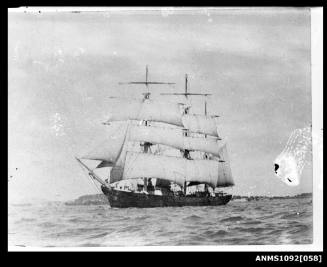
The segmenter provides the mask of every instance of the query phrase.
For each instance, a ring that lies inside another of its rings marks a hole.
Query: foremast
[[[149,81],[149,76],[148,65],[146,65],[145,81],[134,81],[125,83],[121,82],[118,84],[138,84],[136,85],[142,84],[146,86],[147,91],[143,93],[144,99],[143,97],[143,101],[150,99],[151,91],[150,93],[149,85],[172,85],[176,83],[167,82]],[[150,147],[151,149],[152,144],[151,142],[143,141],[145,142],[140,142],[140,146],[142,147],[143,153],[149,153]],[[147,191],[148,179],[147,177],[143,177],[144,187],[144,191]],[[145,127],[147,127],[149,122],[148,120],[143,120],[142,123]]]

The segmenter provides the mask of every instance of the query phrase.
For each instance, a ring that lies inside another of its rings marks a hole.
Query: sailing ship
[[[109,128],[109,136],[96,147],[81,157],[75,158],[88,173],[89,177],[100,185],[103,193],[107,196],[110,206],[118,208],[138,207],[142,208],[153,207],[182,206],[210,206],[223,205],[229,202],[232,196],[220,190],[224,187],[230,187],[234,185],[227,150],[227,143],[218,135],[217,124],[218,116],[207,114],[207,98],[210,94],[188,92],[188,76],[185,74],[185,91],[181,93],[161,93],[159,99],[152,99],[149,85],[171,85],[175,83],[148,81],[148,66],[146,66],[145,81],[130,82],[119,84],[145,85],[147,90],[140,99],[130,99],[115,97],[109,97],[118,100],[119,104],[111,112],[107,121],[102,124]],[[193,96],[204,97],[204,114],[193,114],[189,99]],[[96,174],[94,170],[108,167],[109,178],[105,179]],[[95,168],[90,168],[85,160],[99,161]],[[175,96],[183,97],[184,101],[177,101]],[[168,95],[169,101],[164,100]]]

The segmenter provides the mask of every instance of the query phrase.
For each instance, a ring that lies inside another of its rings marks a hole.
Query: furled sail
[[[105,167],[113,166],[117,159],[121,153],[124,144],[127,131],[128,127],[128,123],[124,122],[114,126],[108,127],[107,126],[106,137],[91,150],[82,156],[80,157],[84,159],[97,160],[103,161],[98,165],[98,168]]]
[[[182,116],[182,120],[183,126],[193,132],[198,133],[206,134],[218,137],[216,118],[212,116],[192,114],[185,114]]]
[[[220,154],[219,171],[218,169],[219,177],[217,187],[225,187],[232,186],[235,184],[234,183],[231,171],[230,162],[228,156],[227,149],[227,145],[226,143],[222,146]]]
[[[162,102],[164,101],[145,99],[147,100],[132,101],[123,101],[117,105],[112,106],[111,112],[107,121],[107,123],[114,121],[137,120],[142,120],[162,122],[172,124],[178,126],[182,126],[181,118],[182,114],[181,104],[169,102]]]
[[[213,154],[214,155],[219,157],[220,148],[222,147],[222,142],[216,138],[207,138],[199,137],[185,136],[183,130],[176,128],[169,128],[150,126],[135,126],[130,127],[129,139],[132,141],[147,142],[154,144],[160,144],[170,146],[179,149],[186,150],[195,150]]]
[[[163,155],[155,155],[148,153],[143,153],[127,152],[123,175],[123,179],[132,179],[145,177],[148,178],[158,178],[172,181],[180,185],[183,185],[185,181],[190,182],[198,182],[205,183],[213,187],[216,187],[218,180],[218,162],[214,160],[188,160],[184,158],[161,156]]]

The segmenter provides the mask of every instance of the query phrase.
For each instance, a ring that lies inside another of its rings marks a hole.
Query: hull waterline
[[[205,196],[198,197],[189,195],[183,196],[177,196],[172,194],[168,195],[159,195],[140,193],[125,191],[116,190],[108,187],[102,186],[102,191],[107,197],[111,207],[120,208],[138,207],[139,208],[164,207],[170,207],[193,206],[213,206],[224,205],[228,203],[231,199],[232,195]]]

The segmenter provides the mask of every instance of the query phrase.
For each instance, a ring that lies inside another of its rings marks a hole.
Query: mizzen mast
[[[185,96],[186,100],[188,99],[188,96],[203,96],[205,97],[204,106],[204,115],[207,116],[207,96],[209,96],[213,94],[205,93],[192,93],[188,92],[188,74],[185,74],[185,84],[184,93],[161,93],[161,95],[173,95],[177,96],[181,95]],[[183,153],[183,157],[187,159],[192,160],[191,156],[190,155],[190,151],[187,149],[183,150],[180,151]],[[184,183],[184,193],[186,196],[186,186],[187,188],[186,181]],[[188,114],[188,111],[189,107],[188,107],[184,109],[184,114]],[[185,136],[188,136],[188,131],[186,128],[184,131]],[[204,153],[204,157],[206,160],[207,156],[207,153]],[[207,135],[208,134],[204,134],[205,139]],[[213,117],[217,117],[219,116],[215,116]]]
[[[205,98],[205,107],[204,112],[206,116],[207,114],[207,96],[211,96],[213,94],[205,93],[189,93],[188,90],[188,76],[189,75],[185,74],[185,89],[184,93],[161,93],[161,95],[174,95],[178,96],[179,95],[184,95],[187,100],[188,98],[188,96],[204,96]],[[213,115],[216,117],[218,117],[218,115]],[[187,115],[187,110],[186,113]]]

